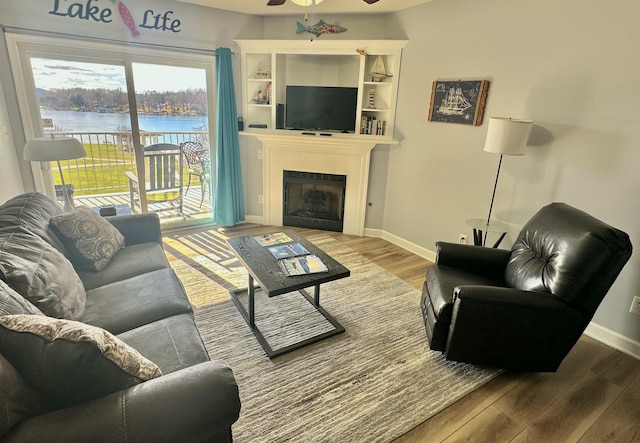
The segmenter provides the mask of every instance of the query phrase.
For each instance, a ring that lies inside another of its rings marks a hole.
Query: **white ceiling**
[[[432,0],[380,0],[376,3],[370,5],[361,0],[324,0],[321,4],[309,7],[308,11],[317,14],[384,14],[398,11],[431,1]],[[195,4],[224,10],[260,16],[275,15],[297,15],[303,13],[307,8],[299,6],[288,0],[285,4],[278,6],[267,6],[268,0],[176,0],[180,2]]]

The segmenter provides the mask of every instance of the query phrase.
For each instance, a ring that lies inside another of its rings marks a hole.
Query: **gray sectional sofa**
[[[54,201],[39,192],[15,196],[0,207],[0,400],[4,407],[0,412],[0,441],[121,442],[171,442],[232,441],[231,426],[239,417],[240,403],[238,388],[231,369],[223,362],[210,360],[195,323],[192,309],[183,287],[164,254],[159,221],[155,213],[102,218],[86,210],[65,215]],[[98,238],[93,244],[84,240]]]

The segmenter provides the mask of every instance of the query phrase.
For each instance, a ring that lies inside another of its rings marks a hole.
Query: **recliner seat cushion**
[[[186,313],[165,318],[119,334],[118,338],[132,347],[139,350],[141,354],[156,364],[165,375],[209,360],[209,356],[201,338],[192,315]]]
[[[179,280],[172,269],[168,268],[147,273],[116,282],[87,291],[87,305],[82,321],[91,325],[98,326],[116,334],[174,315],[192,312],[191,305]]]
[[[157,270],[171,268],[161,244],[151,242],[128,246],[118,251],[111,259],[105,268],[98,272],[80,269],[76,270],[87,291],[99,287]]]

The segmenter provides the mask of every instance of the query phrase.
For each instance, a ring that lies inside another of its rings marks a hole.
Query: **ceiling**
[[[324,0],[321,4],[314,6],[308,8],[309,11],[318,14],[384,14],[398,11],[431,1],[432,0],[380,0],[376,3],[370,5],[361,0]],[[276,6],[266,6],[268,0],[176,0],[185,3],[189,3],[224,10],[260,16],[277,15],[297,15],[303,13],[307,8],[295,4],[289,0],[284,5]]]

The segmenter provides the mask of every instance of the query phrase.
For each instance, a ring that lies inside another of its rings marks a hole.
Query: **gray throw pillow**
[[[22,228],[15,227],[11,229],[0,229],[0,273],[9,285],[46,315],[59,318],[80,319],[85,310],[86,296],[84,287],[79,277],[71,264],[64,255],[36,235]]]
[[[6,283],[2,280],[0,280],[0,315],[22,314],[43,315],[41,311],[14,290]]]
[[[80,207],[71,212],[58,215],[51,218],[50,223],[51,228],[64,245],[71,260],[78,268],[96,271],[101,271],[118,251],[124,247],[124,237],[113,225],[92,210],[86,207]]]
[[[106,330],[75,321],[55,319],[44,316],[22,315],[0,316],[0,351],[34,390],[60,408],[66,407],[100,397],[162,375],[160,369],[152,362]]]

